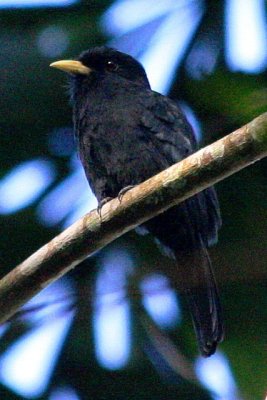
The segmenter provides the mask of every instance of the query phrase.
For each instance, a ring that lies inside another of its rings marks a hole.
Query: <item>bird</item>
[[[188,156],[197,150],[197,143],[193,130],[186,117],[175,101],[170,98],[152,90],[144,68],[135,58],[110,47],[100,46],[84,51],[75,60],[62,60],[53,62],[50,66],[68,73],[70,98],[73,110],[74,133],[77,141],[78,151],[88,182],[97,199],[99,207],[109,199],[114,198]],[[175,268],[181,288],[187,299],[200,352],[205,357],[214,354],[218,344],[224,339],[224,328],[222,310],[216,282],[207,248],[217,242],[218,231],[221,226],[221,218],[219,204],[215,190],[212,186],[146,222],[141,226],[142,230],[152,234],[163,250],[175,260]]]

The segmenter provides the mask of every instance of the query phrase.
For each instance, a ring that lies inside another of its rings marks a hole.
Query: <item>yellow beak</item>
[[[89,75],[92,71],[92,70],[84,65],[79,61],[71,60],[60,60],[62,61],[57,61],[50,64],[50,67],[56,68],[68,73],[79,74],[85,75]]]

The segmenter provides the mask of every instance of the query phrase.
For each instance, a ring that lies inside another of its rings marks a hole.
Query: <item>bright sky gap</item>
[[[216,395],[215,400],[242,400],[238,395],[238,393],[234,378],[228,361],[225,355],[218,350],[212,357],[208,358],[204,358],[199,356],[195,364],[195,368],[196,374],[202,384],[207,387],[210,391]]]
[[[32,323],[34,327],[23,336],[13,343],[0,357],[0,382],[8,387],[21,396],[31,399],[40,396],[46,389],[52,374],[63,344],[72,322],[74,314],[73,312],[62,312],[71,299],[72,289],[66,280],[62,279],[47,287],[24,306],[25,310],[30,307],[48,302],[50,306],[42,308],[39,312],[35,313],[25,314],[25,319]],[[57,303],[55,299],[62,299]]]
[[[10,214],[18,211],[32,204],[48,187],[54,180],[55,176],[55,169],[52,162],[40,158],[24,162],[16,166],[7,173],[0,181],[0,214]]]
[[[62,7],[71,5],[77,2],[77,0],[1,0],[0,4],[0,8],[23,8],[30,7],[28,8],[35,7],[56,7],[60,6]]]
[[[95,299],[94,322],[94,331],[96,356],[100,364],[107,369],[114,370],[122,368],[127,364],[130,355],[131,345],[130,309],[126,291],[126,284],[127,278],[133,267],[132,261],[127,252],[116,250],[106,255],[104,258],[97,277]]]
[[[265,4],[264,0],[226,0],[226,18],[225,22],[226,26],[226,60],[229,67],[232,71],[242,71],[248,73],[260,73],[267,67],[267,27],[265,17]]]

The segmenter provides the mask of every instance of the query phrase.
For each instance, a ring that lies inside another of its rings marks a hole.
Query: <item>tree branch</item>
[[[3,278],[0,282],[0,324],[15,314],[19,307],[48,285],[72,269],[89,255],[103,247],[125,233],[156,215],[181,202],[195,194],[262,158],[267,155],[267,112],[231,134],[204,148],[182,161],[135,187],[124,195],[121,203],[117,198],[104,205],[101,211],[101,221],[96,210],[90,212],[32,255]]]

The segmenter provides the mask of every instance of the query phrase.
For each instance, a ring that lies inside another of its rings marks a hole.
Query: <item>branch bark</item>
[[[181,202],[208,187],[218,182],[267,155],[267,112],[231,134],[200,150],[182,161],[135,187],[124,195],[121,203],[117,198],[104,205],[101,211],[101,221],[96,210],[90,212],[37,251],[3,278],[0,282],[0,324],[15,314],[19,307],[48,285],[72,269],[89,255],[98,250],[125,233],[156,215]]]

